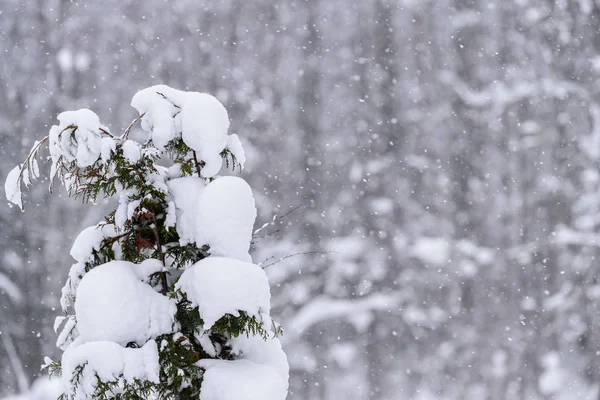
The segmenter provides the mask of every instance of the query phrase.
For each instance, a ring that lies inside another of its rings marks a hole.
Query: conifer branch
[[[158,223],[156,217],[154,213],[152,213],[152,218],[153,224],[152,228],[154,233],[157,250],[159,253],[159,258],[163,265],[163,267],[166,267],[165,259],[165,255],[163,251],[159,233],[158,228]],[[161,277],[161,293],[166,296],[168,291],[167,276],[167,272],[162,270]]]
[[[125,232],[116,236],[114,236],[104,239],[102,243],[101,249],[109,246],[113,244],[118,241],[118,240],[131,234],[140,230],[137,228],[132,228],[134,229]]]
[[[22,180],[25,169],[29,169],[33,158],[35,158],[42,144],[49,140],[49,135],[47,135],[36,145],[32,148],[30,152],[26,158],[20,171],[19,178],[19,185]]]

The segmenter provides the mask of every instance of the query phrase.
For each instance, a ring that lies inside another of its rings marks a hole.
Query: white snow
[[[200,315],[204,322],[204,330],[210,329],[217,320],[227,314],[238,316],[240,311],[244,311],[250,316],[261,318],[261,313],[268,313],[270,309],[270,290],[267,278],[263,270],[257,265],[230,258],[211,256],[200,261],[184,271],[176,285],[176,289],[180,289],[186,294],[187,298],[194,306],[198,306]]]
[[[199,159],[206,163],[201,172],[202,176],[207,178],[215,176],[221,168],[222,162],[222,158],[220,154],[225,148],[228,142],[227,132],[230,124],[226,108],[215,97],[205,93],[191,92],[187,92],[181,112],[182,134],[183,141],[192,149],[196,151]]]
[[[201,389],[201,399],[206,400],[285,400],[287,393],[287,381],[283,380],[274,367],[254,363],[248,360],[237,360],[233,361],[204,359],[196,364],[206,369]]]
[[[131,196],[135,194],[135,191],[132,189],[125,190],[117,190],[120,194],[118,202],[120,202],[115,212],[115,224],[118,229],[123,229],[126,222],[128,218],[129,202]]]
[[[43,376],[34,381],[30,389],[26,392],[16,395],[2,398],[2,400],[55,400],[63,393],[61,380],[56,378],[51,378],[47,376]]]
[[[185,245],[195,241],[196,231],[196,222],[195,211],[198,206],[198,200],[201,193],[205,186],[203,179],[196,177],[182,177],[168,181],[167,185],[172,195],[176,211],[177,230],[180,237],[180,244]],[[168,217],[171,213],[169,209]]]
[[[125,381],[133,383],[134,379],[141,379],[156,383],[159,383],[159,363],[157,346],[154,340],[150,340],[140,348],[125,348],[113,342],[101,341],[81,344],[75,343],[64,352],[62,359],[62,378],[65,391],[72,389],[71,381],[76,373],[76,367],[85,365],[77,389],[72,398],[76,400],[82,400],[91,398],[97,385],[97,377],[106,382],[116,382],[122,376]]]
[[[75,111],[66,111],[59,114],[58,119],[61,126],[67,126],[72,124],[76,126],[83,131],[97,132],[100,127],[100,121],[98,116],[92,111],[88,109],[80,109]]]
[[[164,267],[161,261],[157,259],[150,259],[145,260],[139,264],[132,264],[134,265],[132,269],[133,271],[140,280],[147,283],[149,282],[149,277],[155,273],[162,271]]]
[[[177,231],[180,237],[180,244],[183,245],[194,242],[200,247],[206,244],[210,246],[212,255],[233,257],[243,261],[250,262],[249,248],[252,235],[252,230],[257,213],[251,188],[243,179],[235,177],[220,177],[205,185],[203,179],[196,177],[184,177],[171,180],[167,182],[176,210]],[[167,213],[168,223],[172,223],[172,208]]]
[[[184,96],[184,92],[169,87],[164,85],[158,85],[141,90],[135,94],[133,98],[131,104],[139,113],[140,115],[144,114],[141,125],[143,130],[148,131],[155,147],[161,150],[173,139],[177,136],[178,132],[175,124],[174,117],[178,112]]]
[[[223,160],[220,153],[227,147],[236,158],[236,161],[243,167],[246,157],[240,141],[237,135],[227,135],[230,123],[227,111],[221,102],[213,96],[205,93],[180,91],[164,85],[159,85],[140,90],[133,98],[131,104],[143,116],[141,125],[143,130],[149,132],[152,141],[158,150],[162,151],[169,142],[180,135],[186,145],[196,152],[197,160],[204,163],[201,173],[201,177],[208,178],[216,176],[220,171]]]
[[[231,257],[250,262],[251,258],[248,252],[252,236],[252,231],[257,213],[254,198],[250,187],[242,178],[226,176],[228,177],[220,177],[209,183],[201,193],[199,197],[196,220],[196,243],[200,246],[207,243],[210,247],[212,255]]]
[[[101,149],[100,151],[101,159],[104,163],[105,162],[109,160],[111,156],[111,152],[115,151],[116,149],[116,143],[114,139],[110,137],[103,137],[101,140]]]
[[[92,260],[93,258],[92,254],[93,250],[100,250],[102,241],[107,238],[115,236],[116,234],[113,224],[100,223],[100,224],[85,228],[76,238],[71,249],[70,254],[75,260],[81,263],[85,263]]]
[[[134,271],[137,266],[132,263],[124,261],[113,261],[94,268],[84,276],[78,287],[75,302],[75,309],[78,329],[83,342],[102,341],[110,341],[125,345],[130,342],[141,344],[161,334],[172,332],[176,307],[174,301],[156,292],[149,286],[141,281]]]
[[[167,209],[167,213],[164,224],[167,229],[172,228],[170,227],[175,227],[177,222],[177,210],[174,201],[169,201],[168,204]],[[195,233],[195,222],[194,224],[194,228],[193,232]]]
[[[74,316],[58,316],[55,320],[54,327],[55,333],[58,333],[56,344],[57,347],[63,350],[65,350],[75,339],[79,337],[78,331],[76,325],[76,321]]]
[[[241,168],[243,168],[245,164],[246,160],[245,152],[243,148],[242,144],[237,134],[233,134],[228,137],[227,146],[229,150],[234,156],[236,158],[236,162],[240,164]]]
[[[286,355],[283,350],[280,342],[277,337],[272,337],[265,340],[259,336],[254,336],[250,337],[242,335],[231,340],[232,349],[232,353],[236,354],[239,359],[248,360],[261,365],[265,365],[273,367],[283,380],[287,383],[289,379],[289,367]]]
[[[122,145],[123,155],[127,161],[133,164],[137,163],[141,157],[141,148],[140,144],[132,140],[125,140]]]
[[[126,216],[128,220],[131,220],[138,209],[140,208],[141,200],[137,199],[138,200],[133,200],[127,203],[127,209]]]
[[[82,109],[75,111],[67,111],[58,115],[59,125],[51,128],[49,136],[49,148],[53,163],[57,163],[62,157],[65,161],[76,161],[79,167],[86,167],[95,163],[101,155],[103,146],[100,130],[101,125],[98,117],[95,113],[88,109]],[[65,129],[70,126],[75,126],[76,130],[69,129]]]
[[[146,182],[154,187],[155,190],[165,193],[166,195],[169,191],[165,178],[167,177],[167,169],[161,166],[155,165],[156,172],[150,173],[146,176]],[[147,152],[142,151],[142,154],[147,153]]]
[[[69,307],[74,305],[74,300],[76,291],[79,284],[82,278],[85,273],[85,264],[82,262],[77,262],[71,266],[68,278],[66,282],[61,291],[62,295],[60,300],[61,306],[63,311],[67,311]]]
[[[6,177],[4,189],[5,189],[5,194],[8,201],[18,206],[22,211],[23,209],[22,200],[21,185],[19,177],[21,172],[21,166],[19,165],[12,169]]]

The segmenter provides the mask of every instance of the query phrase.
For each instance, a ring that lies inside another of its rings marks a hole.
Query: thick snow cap
[[[172,328],[176,309],[174,301],[156,292],[148,285],[142,282],[133,269],[137,265],[124,261],[113,261],[94,268],[83,277],[77,289],[75,308],[78,329],[83,342],[102,341],[112,341],[124,346],[131,342],[135,342],[140,345],[161,334],[172,332]]]
[[[244,261],[250,262],[251,258],[248,252],[252,236],[252,232],[257,213],[251,187],[240,177],[219,177],[207,185],[200,194],[196,217],[196,243],[200,246],[207,243],[210,247],[212,255],[232,257]]]
[[[204,329],[210,329],[216,321],[227,314],[238,316],[240,311],[244,311],[250,316],[255,316],[259,318],[261,313],[269,313],[270,307],[270,289],[265,272],[257,265],[230,258],[212,256],[202,260],[185,270],[176,285],[176,289],[180,289],[194,306],[198,306],[201,318],[204,322]]]
[[[88,109],[80,109],[80,110],[64,112],[58,115],[59,125],[51,128],[49,136],[49,148],[51,156],[55,163],[61,157],[68,161],[76,161],[79,167],[86,167],[92,165],[100,158],[103,146],[102,138],[100,132],[101,127],[99,118],[95,113]],[[77,127],[73,131],[65,129],[71,126]]]
[[[185,101],[181,109],[182,138],[185,143],[192,149],[196,151],[200,159],[204,161],[206,165],[202,168],[201,175],[206,178],[215,176],[221,168],[222,160],[220,153],[227,146],[228,140],[227,132],[230,124],[227,112],[225,108],[215,97],[205,93],[188,92],[185,97]]]
[[[177,231],[179,235],[181,246],[195,241],[196,231],[196,209],[198,206],[198,199],[205,186],[204,180],[198,177],[191,176],[173,179],[168,181],[167,185],[172,196],[176,211],[176,215]]]
[[[97,386],[98,378],[105,382],[116,382],[121,375],[126,382],[132,383],[136,380],[148,380],[155,383],[159,383],[159,360],[157,346],[154,340],[150,340],[140,348],[125,348],[115,343],[106,341],[93,342],[80,344],[74,342],[64,353],[62,359],[62,379],[65,391],[75,396],[70,398],[85,400],[92,398]],[[72,382],[77,372],[77,366],[85,365],[80,377],[79,384],[76,391],[72,393]]]
[[[227,111],[220,101],[213,96],[205,93],[180,91],[164,85],[158,85],[141,90],[133,97],[131,105],[142,115],[142,129],[150,133],[150,137],[157,148],[161,150],[172,140],[180,135],[187,146],[196,152],[198,159],[205,164],[201,170],[202,177],[207,178],[216,176],[220,171],[222,164],[221,152],[230,144],[231,151],[242,166],[245,160],[245,156],[237,136],[228,136],[229,120]]]
[[[99,251],[103,240],[116,235],[114,225],[101,223],[84,229],[76,238],[71,248],[70,255],[78,262],[84,263],[92,260],[93,256],[93,250]]]

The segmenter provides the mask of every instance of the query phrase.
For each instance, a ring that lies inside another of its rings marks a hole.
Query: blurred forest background
[[[254,262],[265,261],[273,288],[273,312],[287,330],[283,338],[292,370],[290,400],[561,399],[597,399],[600,380],[600,170],[600,0],[208,0],[136,1],[0,0],[0,178],[23,158],[35,139],[44,137],[60,111],[91,107],[114,132],[120,132],[136,115],[128,102],[137,90],[158,83],[215,94],[230,110],[231,132],[239,134],[250,158],[242,175],[253,186],[260,211],[257,227],[302,205],[263,231],[255,241]],[[59,311],[58,298],[72,260],[68,254],[76,232],[101,220],[108,206],[84,207],[61,192],[49,194],[42,183],[26,194],[26,215],[0,201],[0,395],[24,392],[34,380],[45,355],[56,355],[53,319]]]

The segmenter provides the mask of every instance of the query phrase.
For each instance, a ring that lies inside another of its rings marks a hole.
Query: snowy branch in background
[[[313,300],[299,310],[288,324],[287,334],[284,336],[285,342],[292,342],[303,335],[312,327],[322,322],[337,320],[346,320],[351,323],[357,315],[389,311],[397,309],[399,305],[399,297],[395,295],[374,294],[365,298],[353,299],[336,299],[323,296]]]

